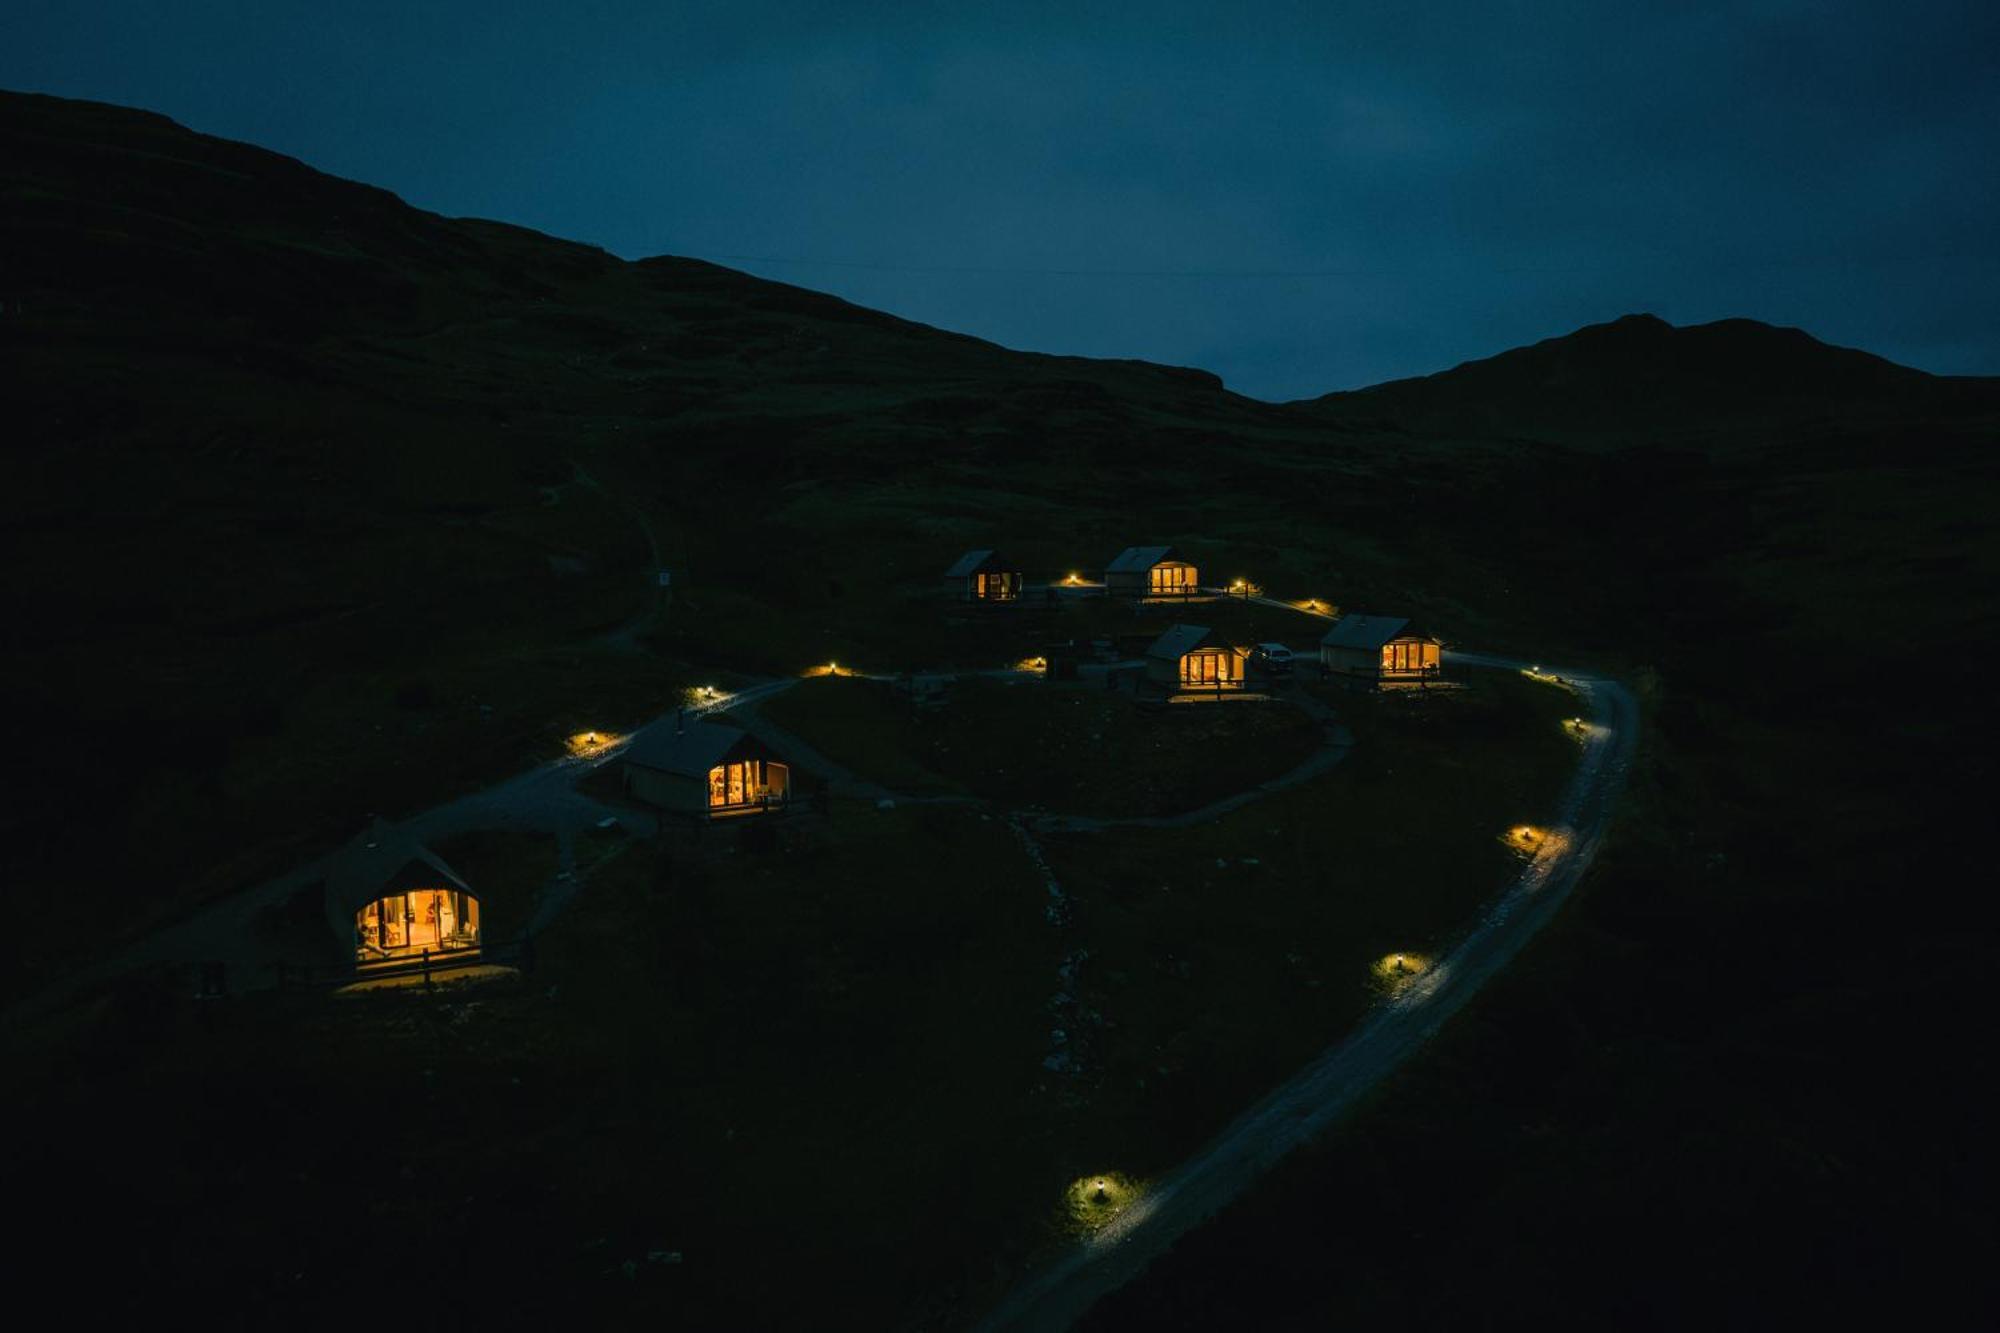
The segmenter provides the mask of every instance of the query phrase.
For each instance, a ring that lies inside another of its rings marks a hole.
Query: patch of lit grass
[[[1068,1185],[1063,1194],[1062,1215],[1065,1230],[1075,1235],[1087,1237],[1098,1232],[1132,1205],[1143,1193],[1142,1182],[1119,1172],[1101,1172],[1077,1178]]]
[[[595,730],[588,730],[567,736],[565,743],[569,756],[579,758],[592,757],[605,752],[607,748],[617,743],[622,738],[612,733]]]
[[[1402,992],[1432,967],[1433,960],[1427,955],[1409,952],[1393,952],[1374,961],[1370,966],[1371,988],[1380,995],[1392,997]]]

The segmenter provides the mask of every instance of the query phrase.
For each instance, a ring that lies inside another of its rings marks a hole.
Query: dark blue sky
[[[2000,373],[2000,74],[2000,3],[1973,3],[1456,3],[1035,4],[730,3],[197,0],[7,0],[0,14],[0,86],[133,104],[387,188],[440,213],[502,218],[634,256],[692,254],[1022,348],[1199,364],[1257,397],[1290,398],[1438,368],[1638,309],[1681,323],[1746,314],[1942,373]]]

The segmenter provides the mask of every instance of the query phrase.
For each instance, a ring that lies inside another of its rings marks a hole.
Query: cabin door
[[[436,950],[442,941],[441,893],[429,889],[408,894],[408,948]]]
[[[382,948],[387,949],[400,949],[410,942],[410,920],[410,900],[407,895],[398,894],[382,900]]]
[[[755,797],[760,775],[757,771],[761,762],[753,760],[725,764],[711,771],[710,806],[715,807],[734,807],[750,803]]]

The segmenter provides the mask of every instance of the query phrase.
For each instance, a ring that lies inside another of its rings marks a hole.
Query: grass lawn
[[[1171,814],[1193,809],[1293,769],[1320,744],[1319,728],[1300,712],[1285,705],[1249,702],[1142,712],[1127,697],[1098,690],[1056,687],[1035,679],[964,679],[952,687],[948,705],[925,711],[914,709],[885,683],[820,676],[762,705],[766,715],[836,761],[888,786],[909,792],[964,791],[1013,807],[1114,817]]]
[[[1067,927],[1047,923],[1044,886],[1002,820],[968,808],[837,805],[829,819],[777,826],[774,840],[720,839],[698,853],[642,846],[605,862],[543,938],[532,977],[475,988],[332,999],[321,992],[258,997],[206,1009],[143,977],[66,1017],[67,1030],[9,1034],[29,1125],[64,1125],[56,1142],[95,1145],[83,1158],[30,1154],[12,1159],[4,1184],[82,1211],[112,1193],[139,1243],[126,1253],[131,1290],[223,1293],[243,1318],[341,1302],[364,1270],[383,1295],[412,1275],[378,1268],[385,1253],[422,1249],[424,1280],[526,1313],[617,1326],[891,1329],[977,1309],[1068,1226],[1075,1178],[1100,1171],[1143,1183],[1344,1029],[1369,1001],[1370,962],[1385,951],[1434,949],[1504,879],[1511,862],[1495,833],[1545,810],[1573,757],[1554,720],[1568,707],[1562,693],[1501,676],[1465,694],[1353,701],[1358,752],[1328,776],[1201,828],[1050,838],[1049,857],[1076,909]],[[547,841],[488,834],[440,848],[502,904],[521,901],[548,869]],[[142,1137],[120,1132],[117,1117],[142,1094],[147,1104],[189,1107]],[[993,685],[1028,708],[1097,707],[1095,695]],[[1082,1071],[1047,1069],[1058,1025]],[[1063,959],[1082,959],[1072,982],[1058,980]]]
[[[544,938],[532,980],[466,990],[345,998],[281,994],[199,1011],[139,985],[100,999],[56,1054],[12,1033],[13,1059],[31,1073],[30,1121],[66,1126],[60,1142],[95,1145],[87,1160],[14,1159],[8,1184],[88,1209],[115,1191],[119,1215],[147,1237],[126,1258],[145,1288],[226,1292],[232,1313],[251,1323],[300,1299],[346,1308],[362,1259],[392,1237],[423,1252],[422,1279],[480,1300],[546,1292],[567,1319],[672,1311],[693,1327],[895,1327],[959,1282],[958,1264],[987,1254],[1037,1201],[1005,1145],[1038,1079],[1059,940],[1041,918],[1041,890],[1002,823],[965,810],[842,810],[803,841],[672,862],[652,853],[615,858]],[[113,1125],[142,1088],[148,1104],[189,1108],[134,1136]],[[380,1295],[417,1275],[393,1265],[369,1285]],[[167,1225],[198,1197],[199,1222]],[[771,1255],[784,1254],[785,1281],[771,1282]],[[661,1251],[680,1251],[683,1264],[647,1263]]]
[[[1153,1174],[1187,1153],[1192,1135],[1213,1130],[1342,1032],[1374,998],[1381,983],[1375,965],[1390,953],[1435,954],[1519,864],[1498,838],[1509,826],[1546,819],[1576,759],[1559,724],[1575,706],[1567,692],[1499,673],[1478,673],[1470,690],[1422,695],[1341,695],[1358,745],[1342,766],[1304,786],[1257,802],[1215,822],[1181,830],[1118,830],[1048,839],[1050,865],[1077,902],[1074,936],[1091,954],[1082,974],[1083,1000],[1106,1020],[1096,1041],[1102,1072],[1092,1117],[1078,1128],[1076,1168]]]
[[[778,726],[794,733],[829,759],[883,785],[912,794],[937,794],[962,790],[961,786],[925,762],[925,756],[911,742],[921,726],[907,700],[898,697],[887,684],[857,678],[824,676],[807,679],[759,705],[759,712]]]

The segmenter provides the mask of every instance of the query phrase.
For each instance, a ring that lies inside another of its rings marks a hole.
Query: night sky
[[[384,187],[429,210],[504,219],[634,256],[699,256],[1019,348],[1199,364],[1251,395],[1287,399],[1432,370],[1636,310],[1684,323],[1744,314],[1941,373],[2000,373],[2000,153],[2000,4],[1976,3],[1552,3],[1056,4],[550,3],[8,0],[0,17],[0,86],[136,105]]]

